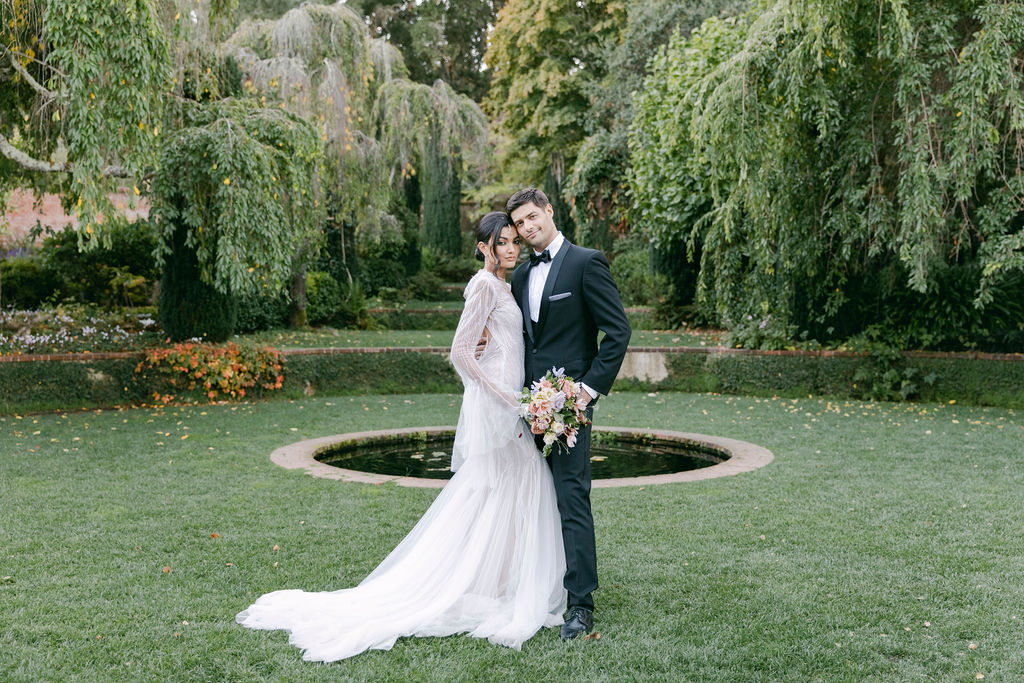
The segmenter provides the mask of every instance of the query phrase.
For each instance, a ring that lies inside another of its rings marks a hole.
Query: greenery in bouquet
[[[575,445],[579,431],[590,422],[586,414],[586,409],[578,404],[577,399],[584,390],[581,384],[565,374],[563,369],[552,368],[543,378],[534,382],[529,389],[524,388],[520,398],[522,416],[527,421],[533,434],[543,436],[543,454],[547,458],[555,444],[567,450]]]

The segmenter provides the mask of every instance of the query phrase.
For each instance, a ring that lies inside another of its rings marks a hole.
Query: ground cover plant
[[[0,669],[8,680],[507,680],[590,679],[780,681],[795,680],[1012,680],[1024,667],[1024,605],[1020,450],[1024,421],[1013,411],[944,404],[905,404],[684,394],[616,393],[600,402],[597,424],[672,429],[733,437],[764,445],[776,454],[770,466],[741,476],[684,484],[594,490],[601,581],[596,626],[602,639],[562,644],[553,630],[542,631],[518,653],[466,637],[400,640],[392,652],[372,652],[334,665],[305,664],[281,632],[253,632],[234,625],[234,614],[262,592],[287,587],[326,590],[355,585],[412,526],[436,495],[436,490],[344,484],[277,468],[267,458],[272,449],[300,439],[374,428],[455,424],[460,400],[457,395],[314,397],[303,401],[0,416]]]

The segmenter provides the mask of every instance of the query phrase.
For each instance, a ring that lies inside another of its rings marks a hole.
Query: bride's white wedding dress
[[[552,476],[519,412],[518,397],[524,382],[522,316],[506,283],[482,269],[468,282],[465,293],[466,305],[452,344],[451,359],[465,385],[452,459],[454,475],[418,523],[381,564],[356,587],[332,592],[276,591],[264,595],[235,619],[249,628],[288,630],[290,643],[304,650],[304,660],[334,662],[370,649],[390,649],[400,636],[441,636],[464,633],[517,649],[543,626],[560,625],[566,597],[562,582],[566,566]],[[490,338],[480,359],[474,359],[476,345],[485,329]]]

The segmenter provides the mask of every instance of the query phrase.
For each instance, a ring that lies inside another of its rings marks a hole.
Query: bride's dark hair
[[[497,259],[496,246],[497,239],[504,227],[513,226],[504,212],[492,212],[485,215],[480,221],[476,230],[476,238],[477,242],[482,242],[490,247],[493,256]],[[476,259],[480,261],[485,261],[485,256],[478,246],[475,252]]]

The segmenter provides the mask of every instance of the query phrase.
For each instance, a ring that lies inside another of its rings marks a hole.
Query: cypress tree
[[[188,227],[178,223],[173,229],[170,248],[164,259],[164,267],[158,299],[158,314],[164,330],[172,341],[200,338],[212,342],[226,341],[234,332],[238,311],[237,299],[228,294],[220,292],[200,278],[200,268],[195,250],[187,244]]]

